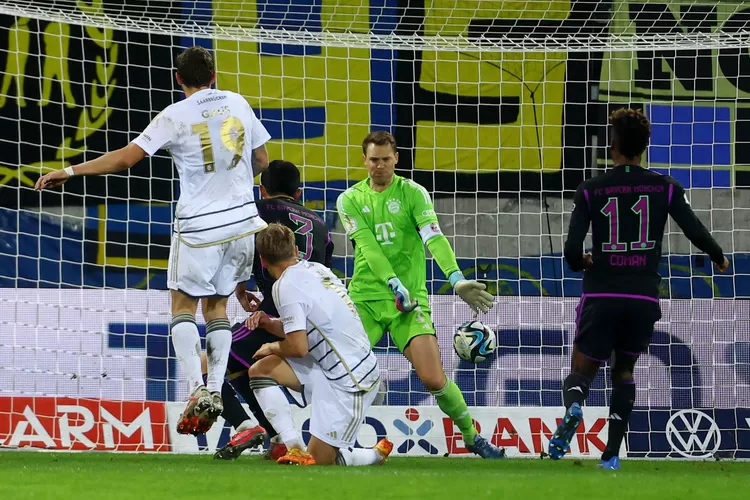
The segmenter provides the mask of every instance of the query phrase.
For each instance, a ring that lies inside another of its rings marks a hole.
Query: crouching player
[[[365,415],[377,394],[380,383],[379,366],[356,309],[341,281],[325,266],[300,259],[292,230],[279,224],[272,224],[257,236],[256,248],[265,269],[276,280],[271,293],[281,319],[271,318],[263,312],[256,312],[249,321],[248,328],[262,328],[280,337],[285,337],[284,341],[265,344],[254,354],[258,361],[249,368],[250,385],[265,415],[290,451],[277,463],[307,465],[373,465],[383,463],[392,450],[392,443],[383,439],[372,449],[352,449]],[[307,451],[292,419],[290,407],[280,385],[302,394],[312,407],[310,426],[311,439]]]
[[[242,323],[233,326],[230,356],[227,366],[227,379],[221,389],[224,406],[222,416],[238,431],[225,446],[216,451],[214,458],[233,460],[240,456],[244,450],[257,446],[270,436],[269,446],[264,458],[276,460],[286,453],[286,449],[280,442],[276,431],[265,417],[250,388],[247,370],[255,363],[253,357],[262,344],[280,340],[276,336],[262,329],[249,329]],[[294,232],[296,244],[302,258],[330,267],[333,250],[333,244],[325,221],[298,201],[301,194],[300,170],[290,162],[275,159],[262,174],[260,180],[260,192],[263,199],[256,202],[258,213],[266,223],[278,223],[290,228]],[[253,274],[263,297],[262,301],[246,290],[245,283],[240,283],[235,294],[246,312],[262,311],[271,317],[279,317],[278,312],[272,298],[272,288],[275,281],[262,266],[256,252],[254,257]],[[256,426],[237,398],[237,392],[242,396],[260,426]]]

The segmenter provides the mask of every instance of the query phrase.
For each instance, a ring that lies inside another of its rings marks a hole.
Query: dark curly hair
[[[651,124],[647,117],[641,111],[628,108],[621,108],[612,112],[609,117],[609,121],[613,128],[612,137],[612,148],[615,148],[619,153],[627,158],[634,158],[642,155],[648,146],[651,135]]]

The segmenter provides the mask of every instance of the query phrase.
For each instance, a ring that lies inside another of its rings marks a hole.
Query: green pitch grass
[[[427,500],[524,499],[633,500],[656,499],[661,500],[750,499],[750,462],[696,462],[624,461],[620,472],[597,470],[595,461],[564,460],[557,462],[546,460],[525,460],[486,461],[475,459],[424,458],[395,458],[382,467],[302,467],[282,466],[245,456],[234,462],[215,461],[209,456],[38,453],[34,452],[0,452],[0,499],[108,500],[173,499],[231,500],[278,499],[412,499]]]

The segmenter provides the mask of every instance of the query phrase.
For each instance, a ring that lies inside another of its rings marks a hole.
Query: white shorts
[[[293,369],[304,389],[303,399],[311,406],[310,433],[320,440],[336,448],[349,448],[354,446],[360,428],[364,421],[365,415],[372,404],[378,393],[380,382],[370,391],[347,392],[334,385],[325,376],[322,370],[310,355],[303,358],[287,358],[286,360]]]
[[[238,283],[249,279],[251,275],[254,256],[255,235],[250,235],[224,243],[205,247],[192,247],[179,240],[177,236],[173,235],[169,256],[168,279],[167,285],[169,289],[181,291],[186,294],[195,298],[213,296],[228,296],[233,293]]]

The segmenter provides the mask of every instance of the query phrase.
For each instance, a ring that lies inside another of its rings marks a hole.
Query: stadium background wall
[[[126,451],[150,442],[170,445],[177,451],[209,451],[227,441],[230,429],[219,426],[201,439],[174,436],[174,424],[187,391],[168,338],[168,295],[166,291],[104,290],[0,289],[0,304],[18,302],[17,317],[37,316],[38,325],[22,324],[14,328],[0,328],[0,358],[14,368],[0,371],[0,388],[17,397],[0,397],[0,445],[21,445],[81,449],[106,449],[113,429],[130,428],[132,439],[116,439]],[[750,338],[735,342],[735,331],[750,331],[749,301],[663,299],[663,319],[657,324],[652,347],[634,373],[638,391],[638,403],[626,445],[630,456],[732,456],[750,458]],[[498,347],[495,357],[477,367],[459,360],[450,350],[443,350],[443,365],[476,410],[472,413],[482,427],[493,429],[493,439],[524,457],[539,455],[541,440],[555,424],[561,404],[561,374],[567,370],[575,323],[576,298],[503,297],[484,321],[498,333]],[[414,429],[413,442],[399,453],[440,455],[449,450],[460,454],[459,433],[444,421],[441,413],[396,348],[381,344],[376,349],[384,381],[381,405],[373,406],[372,415],[379,423],[362,432],[362,444],[385,430],[391,436],[406,438]],[[597,454],[606,435],[607,378],[601,372],[592,385],[583,437],[574,453]],[[451,296],[432,296],[431,301],[439,343],[449,346],[454,329],[453,314],[468,316],[468,308]],[[150,405],[151,440],[134,435],[141,413]],[[81,427],[94,447],[79,439],[65,441],[63,429]],[[235,302],[230,304],[230,317],[241,313]],[[417,408],[414,420],[404,413],[407,408]],[[45,441],[42,427],[55,444]],[[166,409],[155,402],[168,402]],[[155,446],[140,451],[158,451]]]

